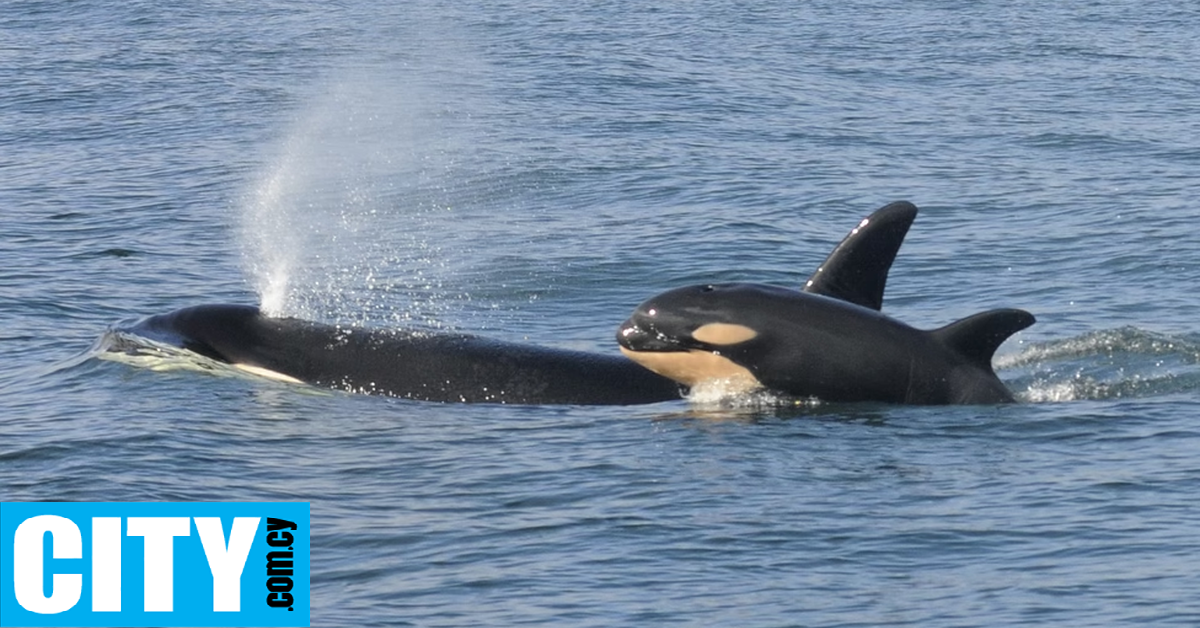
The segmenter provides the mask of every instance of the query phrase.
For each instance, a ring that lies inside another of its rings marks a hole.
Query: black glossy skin
[[[202,305],[146,318],[131,328],[134,333],[187,349],[216,360],[266,369],[318,386],[429,401],[540,404],[639,404],[681,399],[680,386],[622,357],[502,342],[463,334],[433,334],[405,331],[347,329],[295,319],[265,317],[256,307],[235,305]]]
[[[1010,334],[1033,323],[1033,316],[1018,310],[1003,310],[987,313],[940,330],[920,331],[874,310],[837,299],[783,288],[756,284],[697,285],[666,292],[643,303],[619,330],[616,339],[626,349],[643,352],[702,351],[712,352],[748,369],[768,389],[798,397],[813,397],[830,402],[865,401],[916,404],[994,404],[1014,401],[1012,394],[996,376],[990,365],[991,352]],[[708,323],[738,324],[759,332],[757,336],[741,343],[717,346],[693,339],[692,332]],[[979,342],[964,342],[977,331]],[[966,353],[950,342],[966,345]]]

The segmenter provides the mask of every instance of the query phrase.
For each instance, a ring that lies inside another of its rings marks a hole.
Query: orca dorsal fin
[[[1035,317],[1028,312],[1017,309],[998,309],[984,312],[965,318],[931,332],[937,340],[976,364],[990,370],[992,358],[999,346],[1013,334],[1030,326],[1036,321]]]
[[[916,206],[906,201],[898,201],[889,204],[871,214],[847,235],[806,282],[803,291],[838,299],[876,310],[881,309],[888,272],[903,241],[918,211]]]

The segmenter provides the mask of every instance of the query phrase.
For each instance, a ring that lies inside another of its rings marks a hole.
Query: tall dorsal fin
[[[1031,313],[1017,309],[998,309],[984,312],[968,317],[931,332],[937,340],[981,367],[986,367],[990,372],[993,355],[1002,343],[1015,333],[1032,325],[1036,319]]]
[[[889,204],[871,214],[846,236],[805,284],[804,291],[846,301],[876,310],[881,309],[888,272],[903,241],[918,211],[917,206],[905,201],[897,201]]]

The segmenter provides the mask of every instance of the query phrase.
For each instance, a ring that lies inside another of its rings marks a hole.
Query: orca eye
[[[712,292],[716,289],[715,286],[711,285],[706,285],[701,288],[702,293],[703,292]]]

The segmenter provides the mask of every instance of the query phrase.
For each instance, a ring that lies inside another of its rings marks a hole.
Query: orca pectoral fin
[[[803,291],[838,299],[876,310],[881,309],[888,273],[898,251],[918,211],[916,206],[906,201],[898,201],[889,204],[871,214],[846,236],[805,284]]]
[[[977,365],[990,370],[992,358],[1000,345],[1012,335],[1032,325],[1036,320],[1034,316],[1028,312],[1017,309],[998,309],[980,313],[958,321],[931,332],[935,338],[953,350],[966,357]]]

